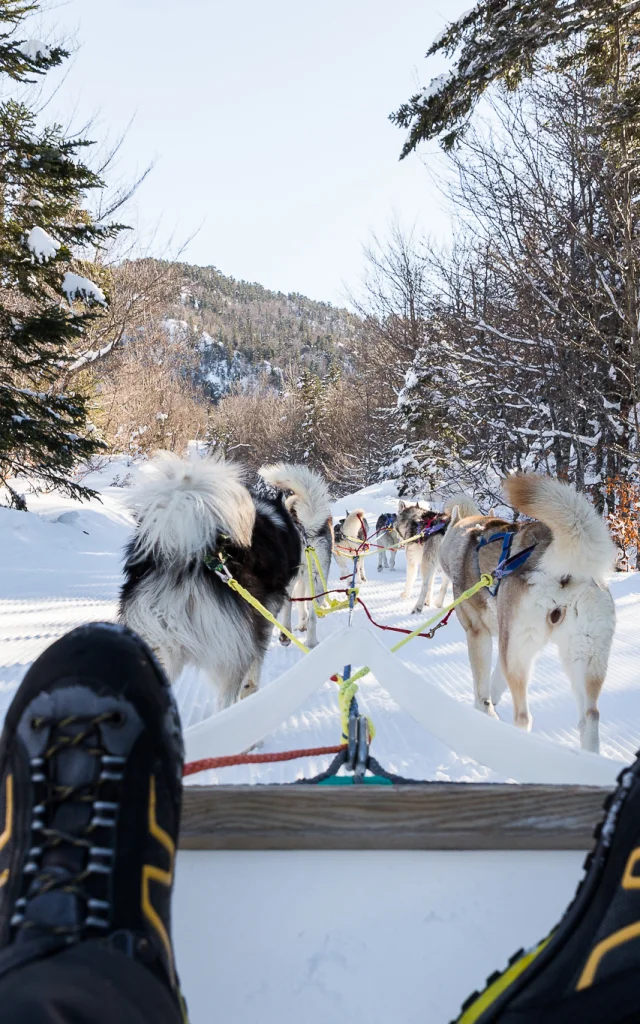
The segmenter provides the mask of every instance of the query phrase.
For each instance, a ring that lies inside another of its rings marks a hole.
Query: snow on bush
[[[27,40],[20,44],[19,49],[28,59],[35,62],[40,58],[48,59],[51,52],[51,48],[43,42],[35,38]]]
[[[442,90],[450,77],[450,73],[446,73],[437,76],[431,80],[429,86],[423,87],[420,91],[420,97],[423,102],[426,103]]]
[[[36,226],[32,228],[27,237],[27,245],[34,255],[38,262],[43,263],[54,257],[60,248],[60,243],[49,235],[43,228]]]
[[[62,289],[70,303],[75,299],[90,300],[105,305],[106,301],[105,295],[99,287],[93,282],[82,276],[68,271],[64,276],[62,285]]]

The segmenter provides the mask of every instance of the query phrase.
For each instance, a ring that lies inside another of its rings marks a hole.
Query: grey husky
[[[433,605],[433,586],[435,574],[440,562],[440,549],[451,519],[451,510],[456,506],[464,515],[480,514],[472,498],[462,492],[447,500],[443,513],[428,509],[417,503],[412,505],[400,500],[396,526],[397,532],[405,543],[404,548],[406,555],[407,570],[405,588],[402,595],[402,599],[409,600],[419,567],[421,568],[422,586],[413,610],[414,615],[421,612],[425,604]],[[442,608],[449,580],[444,572],[441,586],[434,606]]]
[[[375,543],[378,549],[378,572],[387,569],[394,571],[397,550],[400,543],[400,537],[395,528],[397,517],[396,513],[383,513],[378,518],[376,524],[376,530]]]

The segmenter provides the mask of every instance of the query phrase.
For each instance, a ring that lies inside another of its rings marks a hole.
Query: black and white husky
[[[281,463],[274,465],[262,467],[259,473],[266,483],[279,490],[291,492],[284,503],[294,519],[302,525],[304,546],[313,548],[318,561],[312,558],[313,594],[322,594],[329,575],[333,544],[333,532],[328,489],[325,481],[319,474],[302,465]],[[307,632],[306,643],[309,648],[317,645],[317,615],[312,600],[303,600],[298,603],[298,630]],[[312,595],[306,553],[303,552],[299,569],[288,597],[307,599]],[[283,625],[291,632],[292,618],[291,600],[287,599],[284,604],[282,616]],[[280,643],[286,646],[292,642],[285,634],[280,633]],[[321,572],[317,571],[319,562]]]
[[[443,512],[431,510],[417,503],[413,505],[400,501],[396,525],[396,529],[403,541],[408,542],[404,546],[406,557],[406,584],[401,598],[409,600],[419,567],[422,575],[422,586],[413,610],[414,615],[421,612],[425,603],[430,607],[433,603],[433,585],[436,571],[440,563],[440,549],[451,519],[451,511],[456,506],[461,517],[480,513],[472,498],[465,494],[459,493],[447,501]],[[440,590],[435,601],[435,607],[442,607],[449,581],[447,575],[443,572]]]
[[[281,496],[273,500],[253,497],[245,485],[240,466],[217,459],[187,461],[166,452],[153,458],[132,498],[138,527],[126,550],[125,581],[120,593],[119,620],[139,633],[158,655],[172,682],[176,680],[185,665],[193,665],[206,672],[219,693],[219,707],[224,708],[258,687],[261,665],[273,630],[268,621],[219,577],[218,572],[230,574],[276,616],[297,579],[303,551],[302,531]],[[304,503],[296,510],[303,528],[318,517],[311,501],[308,511]]]

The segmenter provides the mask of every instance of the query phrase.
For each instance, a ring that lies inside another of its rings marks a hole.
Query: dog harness
[[[421,536],[423,540],[438,532],[446,530],[448,525],[448,520],[435,521],[433,517],[427,522],[425,516],[421,529]]]
[[[396,515],[392,513],[387,513],[389,514],[385,514],[384,521],[380,529],[383,530],[391,530],[395,527]]]
[[[492,574],[495,581],[494,587],[488,588],[490,595],[496,597],[501,580],[512,573],[526,562],[536,546],[535,543],[513,556],[510,554],[514,536],[514,531],[506,531],[494,534],[488,538],[481,538],[476,547],[476,553],[483,547],[500,540],[502,541],[502,548],[498,563]]]
[[[361,528],[359,531],[359,536],[362,532],[362,539],[365,543],[368,538],[367,526],[365,521],[360,513],[358,513],[357,516]]]

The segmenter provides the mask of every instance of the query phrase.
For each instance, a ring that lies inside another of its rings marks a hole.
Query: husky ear
[[[494,506],[489,512],[488,515],[490,517],[495,518],[496,514],[496,511]]]
[[[460,509],[458,505],[455,505],[453,509],[452,509],[450,521],[450,526],[454,526],[461,518],[460,513]]]
[[[399,500],[398,505],[398,512],[400,513],[405,510],[406,506],[406,504],[403,500]]]

